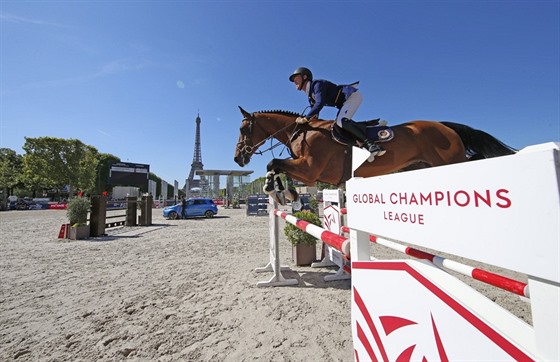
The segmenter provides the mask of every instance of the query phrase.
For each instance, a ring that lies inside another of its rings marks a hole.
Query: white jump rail
[[[356,361],[375,360],[483,360],[560,361],[558,342],[560,338],[560,192],[560,144],[550,143],[525,148],[515,155],[365,179],[353,178],[346,185],[352,268],[352,326],[355,357]],[[414,245],[526,274],[528,278],[533,326],[529,325],[434,264],[424,260],[371,260],[370,234],[377,241],[393,240],[414,241]],[[353,170],[370,155],[366,152],[354,148]]]

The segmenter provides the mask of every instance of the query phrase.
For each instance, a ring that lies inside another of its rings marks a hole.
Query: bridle
[[[242,155],[251,155],[253,154],[253,150],[257,149],[262,145],[268,140],[271,139],[271,146],[264,150],[259,151],[255,151],[254,154],[262,155],[266,152],[270,151],[279,146],[283,143],[279,141],[272,145],[272,141],[277,134],[285,130],[290,127],[294,126],[293,134],[295,134],[299,125],[294,122],[294,124],[290,124],[278,130],[254,145],[249,143],[249,139],[252,135],[253,131],[253,127],[256,123],[256,119],[252,113],[249,118],[244,118],[242,121],[242,126],[240,131],[243,136],[242,141],[237,143],[237,148]],[[291,142],[292,137],[290,137],[288,142]]]

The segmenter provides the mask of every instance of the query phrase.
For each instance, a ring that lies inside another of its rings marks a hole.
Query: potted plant
[[[87,216],[90,209],[90,202],[87,198],[83,197],[73,197],[67,204],[67,216],[69,220],[70,226],[69,234],[69,238],[74,240],[83,239],[89,237],[90,227],[87,223]]]
[[[239,197],[237,194],[235,197],[234,195],[232,202],[232,206],[234,209],[238,209],[240,208],[240,204]]]
[[[293,259],[298,266],[303,265],[309,265],[316,260],[316,247],[317,239],[311,235],[303,231],[290,223],[287,223],[284,229],[284,232],[288,240],[292,245],[292,253]],[[318,226],[321,226],[321,221],[317,215],[308,211],[301,211],[293,213],[293,216],[297,218]]]

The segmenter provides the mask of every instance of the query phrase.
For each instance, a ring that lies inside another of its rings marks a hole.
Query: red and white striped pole
[[[370,241],[416,258],[428,260],[437,266],[451,270],[505,290],[525,297],[529,298],[529,289],[528,284],[518,281],[487,271],[464,264],[445,258],[410,247],[376,236],[370,235]],[[341,231],[345,233],[349,232],[348,226],[342,226]]]
[[[350,241],[346,238],[303,220],[297,218],[290,214],[274,209],[273,211],[275,215],[280,217],[297,227],[301,230],[321,240],[330,246],[340,251],[345,257],[350,258]]]
[[[472,277],[473,279],[478,280],[497,287],[516,294],[529,298],[529,289],[527,284],[522,282],[511,279],[494,273],[470,266],[445,258],[394,242],[383,238],[370,235],[370,241],[389,248],[420,259],[425,259],[431,261],[434,265],[452,270],[461,274]]]

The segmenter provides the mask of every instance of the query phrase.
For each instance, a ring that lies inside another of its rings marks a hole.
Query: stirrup
[[[379,148],[381,149],[377,152],[376,156],[381,156],[385,154],[386,152],[386,150],[382,148]]]
[[[364,144],[365,148],[373,155],[371,156],[381,156],[385,154],[386,152],[387,151],[380,146],[368,140]]]

